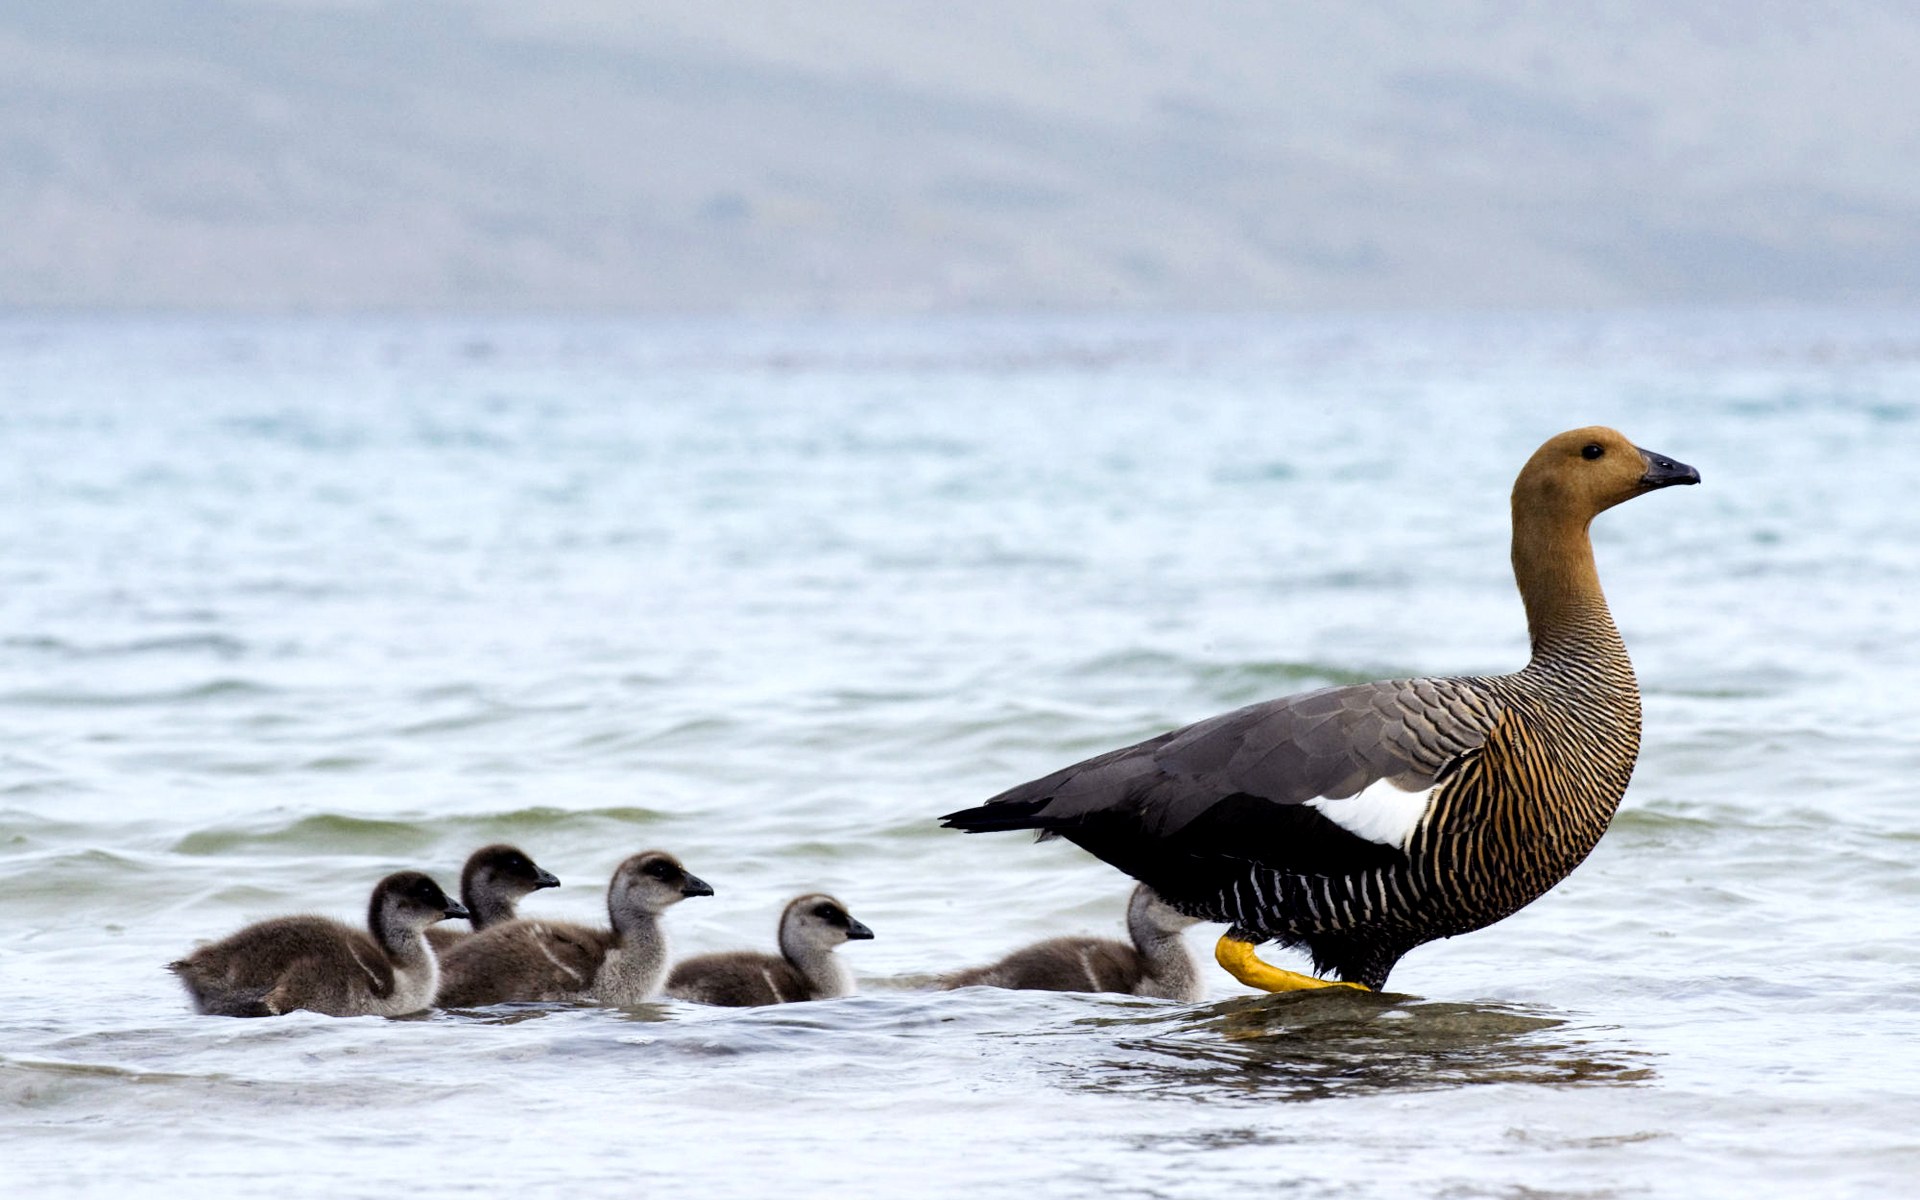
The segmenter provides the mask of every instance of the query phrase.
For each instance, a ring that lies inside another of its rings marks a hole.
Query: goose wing
[[[462,939],[441,958],[437,1004],[442,1007],[477,1007],[508,1002],[563,1000],[580,995],[589,988],[614,941],[610,932],[556,921],[518,919],[490,927]]]
[[[1215,893],[1222,878],[1243,873],[1249,863],[1298,875],[1341,875],[1405,861],[1408,845],[1429,808],[1435,788],[1483,746],[1505,710],[1489,689],[1474,679],[1417,679],[1334,687],[1249,706],[1085,761],[998,795],[984,805],[946,816],[946,825],[971,831],[1029,828],[1068,838],[1159,890],[1170,899]]]

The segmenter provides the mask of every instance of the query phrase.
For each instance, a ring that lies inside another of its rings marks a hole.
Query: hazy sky
[[[797,312],[1145,308],[1276,309],[1789,302],[1915,302],[1920,279],[1920,4],[1626,1],[1600,6],[1455,0],[1263,2],[808,0],[0,0],[0,306],[296,310],[382,309]]]

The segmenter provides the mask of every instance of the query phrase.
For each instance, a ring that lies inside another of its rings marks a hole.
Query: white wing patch
[[[1364,839],[1404,850],[1430,808],[1431,799],[1438,785],[1419,791],[1407,791],[1382,778],[1351,797],[1337,799],[1320,797],[1305,803],[1349,832]]]
[[[349,953],[356,965],[368,978],[370,988],[377,990],[381,981],[380,977],[375,971],[360,955],[356,947],[349,945]]]
[[[555,955],[545,940],[539,940],[535,943],[552,965],[556,968],[577,986],[586,983],[581,974]],[[610,961],[613,956],[609,955]]]

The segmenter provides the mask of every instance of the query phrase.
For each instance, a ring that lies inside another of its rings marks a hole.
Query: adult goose
[[[461,902],[468,911],[469,931],[436,925],[425,932],[436,953],[443,954],[457,942],[483,929],[515,919],[517,915],[517,901],[533,891],[560,885],[558,878],[536,865],[530,857],[518,848],[507,844],[493,844],[478,849],[469,856],[462,871],[460,886]]]
[[[475,1007],[514,1001],[589,1001],[626,1008],[655,997],[667,967],[667,947],[659,916],[684,898],[713,895],[711,886],[689,873],[671,853],[649,850],[629,857],[613,873],[607,894],[610,929],[554,921],[518,919],[483,930],[459,941],[444,957],[437,1003],[442,1007]]]
[[[1181,933],[1197,920],[1167,905],[1146,884],[1137,884],[1130,898],[1127,923],[1130,942],[1124,943],[1109,938],[1057,937],[1022,948],[989,965],[953,973],[941,981],[947,990],[974,985],[1010,989],[1124,994],[1192,1002],[1204,999],[1205,989]]]
[[[749,951],[725,952],[694,957],[675,965],[664,988],[669,997],[720,1006],[753,1006],[834,998],[854,994],[854,980],[832,951],[848,941],[873,939],[873,932],[831,896],[815,893],[794,898],[784,909],[778,928],[779,956]]]
[[[1640,701],[1632,666],[1601,592],[1587,529],[1597,513],[1652,490],[1700,481],[1694,468],[1638,448],[1612,429],[1590,426],[1549,439],[1523,466],[1512,492],[1512,563],[1528,620],[1533,654],[1523,670],[1503,676],[1414,679],[1329,688],[1243,708],[1065,768],[944,819],[948,826],[973,832],[1026,829],[1066,838],[1149,885],[1186,914],[1231,924],[1215,949],[1221,965],[1249,986],[1278,991],[1340,984],[1380,989],[1397,961],[1416,945],[1490,925],[1540,896],[1581,862],[1606,829],[1632,774],[1640,739]],[[1273,967],[1254,956],[1255,946],[1270,940],[1306,948],[1323,979]]]
[[[435,921],[468,916],[464,907],[448,898],[436,882],[420,872],[406,871],[387,876],[374,887],[369,903],[368,927],[365,931],[319,916],[289,916],[258,922],[168,965],[185,986],[197,1011],[204,1014],[243,1017],[272,1016],[302,1009],[333,1016],[377,1015],[401,1016],[422,1011],[433,1003],[438,977],[435,956],[423,937],[423,930]]]

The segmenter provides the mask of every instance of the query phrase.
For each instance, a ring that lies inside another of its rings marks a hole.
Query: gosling
[[[443,956],[453,945],[480,930],[515,919],[517,901],[536,890],[559,886],[560,881],[551,873],[537,866],[530,857],[516,847],[504,844],[493,844],[477,850],[467,859],[461,876],[460,897],[469,914],[471,930],[434,926],[425,935],[437,954]]]
[[[301,1009],[332,1016],[405,1016],[430,1008],[438,985],[437,960],[422,931],[442,919],[468,917],[468,909],[447,897],[439,885],[425,874],[407,870],[382,878],[370,896],[367,932],[318,916],[287,916],[256,923],[168,965],[184,985],[196,1010],[202,1014],[241,1017],[275,1016]]]
[[[1050,939],[1018,950],[992,964],[955,973],[941,981],[944,988],[983,986],[1011,989],[1128,994],[1193,1003],[1205,998],[1198,970],[1181,933],[1198,921],[1171,908],[1143,883],[1134,889],[1128,907],[1128,928],[1132,945],[1104,938],[1068,937]]]
[[[667,946],[658,918],[668,908],[685,898],[713,895],[713,888],[688,872],[674,856],[659,850],[629,856],[614,872],[606,895],[611,929],[554,921],[517,919],[482,930],[456,943],[445,956],[437,1002],[443,1007],[475,1007],[517,1001],[588,1001],[616,1007],[634,1006],[656,996],[666,972]]]
[[[846,941],[873,939],[873,932],[830,895],[810,894],[793,899],[785,908],[778,927],[779,956],[747,951],[725,952],[694,957],[677,963],[667,981],[666,994],[672,998],[722,1006],[754,1006],[851,996],[856,988],[849,973],[832,952]]]

